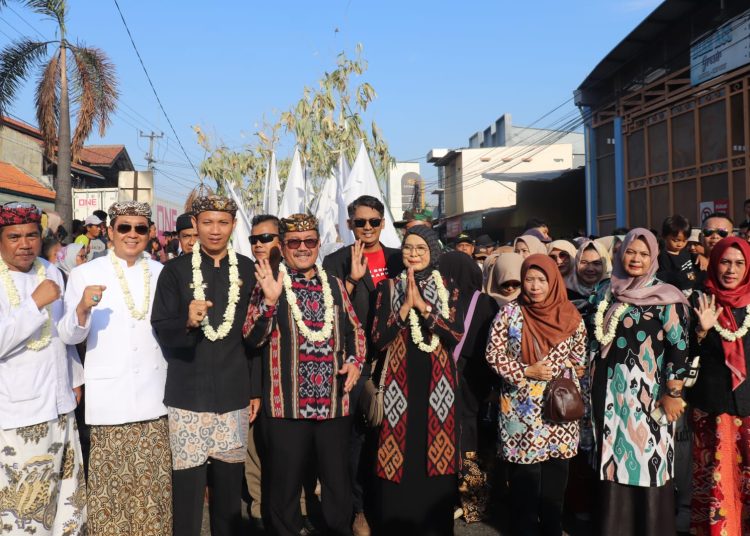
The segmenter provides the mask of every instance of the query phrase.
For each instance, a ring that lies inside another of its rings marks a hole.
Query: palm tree
[[[21,85],[30,75],[35,67],[40,69],[35,98],[37,120],[43,139],[45,156],[52,161],[56,157],[57,163],[55,208],[67,226],[72,220],[71,165],[96,124],[101,137],[105,134],[118,97],[117,84],[114,66],[102,50],[68,41],[66,29],[67,2],[63,0],[19,0],[21,4],[40,15],[53,20],[57,26],[57,41],[39,41],[23,38],[8,45],[0,52],[0,114],[5,114]],[[76,108],[76,127],[71,140],[71,101]],[[7,0],[0,0],[0,7],[7,6]]]

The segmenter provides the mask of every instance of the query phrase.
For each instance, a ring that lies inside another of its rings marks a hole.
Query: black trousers
[[[349,443],[351,432],[351,421],[349,417],[319,421],[271,418],[263,416],[263,431],[269,456],[263,460],[263,479],[269,484],[264,489],[264,503],[267,507],[272,532],[280,536],[298,536],[302,527],[300,507],[300,495],[306,469],[317,461],[318,474],[322,488],[321,499],[322,512],[330,534],[351,534],[350,524],[352,512],[352,489],[350,475],[350,458]]]
[[[616,534],[620,536],[673,536],[676,532],[676,522],[673,484],[670,479],[664,486],[650,487],[629,486],[603,480],[599,484],[599,517],[597,524],[600,530],[600,534]]]
[[[173,532],[175,536],[200,536],[201,532],[205,491],[210,475],[211,486],[209,507],[211,531],[212,536],[233,536],[242,532],[241,502],[241,494],[244,463],[227,463],[211,458],[211,462],[190,469],[172,470],[173,486]]]
[[[565,459],[550,459],[543,462],[531,464],[507,463],[511,504],[512,534],[516,536],[562,536],[562,510],[567,481],[569,460]]]

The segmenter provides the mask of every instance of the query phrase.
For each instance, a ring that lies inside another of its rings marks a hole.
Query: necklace
[[[283,283],[286,299],[298,330],[305,338],[311,342],[322,342],[326,340],[330,337],[333,326],[333,315],[334,307],[333,298],[327,276],[325,271],[320,264],[315,265],[322,283],[324,314],[324,323],[320,330],[314,331],[309,328],[304,322],[303,314],[298,304],[298,299],[293,290],[291,278],[283,264],[279,268],[283,275]]]
[[[600,303],[594,316],[595,326],[594,334],[597,341],[604,346],[611,344],[615,337],[617,326],[620,321],[629,307],[629,304],[625,303],[620,304],[615,311],[611,319],[606,333],[604,333],[604,317],[609,305],[609,298],[611,294],[608,292],[604,299]]]
[[[750,328],[750,304],[746,308],[746,314],[743,323],[737,331],[730,331],[724,328],[717,322],[714,326],[714,328],[721,337],[723,339],[729,342],[733,342],[745,336]]]
[[[234,249],[230,246],[227,250],[229,262],[229,278],[230,286],[228,292],[228,300],[227,307],[223,316],[223,321],[216,330],[210,325],[208,316],[204,317],[201,323],[202,329],[206,337],[212,342],[225,338],[229,333],[233,324],[237,305],[240,296],[239,289],[239,283],[238,260]],[[200,242],[198,240],[193,247],[191,262],[192,268],[192,283],[194,291],[194,300],[205,301],[205,294],[204,283],[201,268]]]
[[[112,264],[121,289],[122,290],[125,303],[132,318],[136,320],[141,320],[145,319],[149,309],[150,295],[150,278],[151,274],[148,265],[148,260],[143,256],[139,262],[143,270],[144,290],[143,304],[141,310],[135,309],[135,304],[122,268],[114,252],[110,251],[108,255]]]
[[[418,348],[424,352],[431,353],[436,349],[439,343],[439,337],[433,333],[431,337],[429,345],[425,343],[417,313],[413,308],[409,312],[409,316],[411,336],[413,341]],[[448,305],[449,299],[448,293],[443,283],[442,277],[437,270],[433,270],[431,276],[436,286],[438,294],[438,303],[440,311],[440,315],[444,318],[448,318],[449,314],[449,309]],[[406,279],[406,274],[402,273],[401,277],[402,281]]]
[[[6,291],[9,303],[11,307],[15,308],[19,307],[21,302],[19,294],[6,263],[0,258],[0,278]],[[50,344],[51,338],[51,320],[52,316],[51,303],[44,307],[47,313],[47,318],[41,330],[40,338],[35,340],[31,340],[26,344],[26,348],[33,351],[39,351],[45,348]],[[44,266],[38,258],[34,260],[33,268],[35,269],[38,284],[40,284],[46,279],[46,271]]]

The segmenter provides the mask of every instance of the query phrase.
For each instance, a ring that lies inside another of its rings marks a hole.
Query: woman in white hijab
[[[547,248],[537,237],[530,235],[521,235],[514,240],[514,252],[525,258],[532,254],[547,254]]]
[[[555,240],[547,245],[547,251],[549,256],[555,261],[562,276],[565,278],[571,273],[573,265],[573,260],[576,256],[577,250],[576,246],[571,242],[567,240]]]

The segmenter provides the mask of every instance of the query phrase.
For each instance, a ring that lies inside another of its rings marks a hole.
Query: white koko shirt
[[[38,351],[30,350],[25,347],[29,341],[39,338],[48,316],[46,308],[39,309],[30,296],[39,284],[36,270],[33,266],[29,272],[8,271],[18,292],[21,304],[16,308],[11,308],[5,286],[0,281],[0,428],[6,430],[50,421],[75,409],[76,403],[72,388],[82,383],[82,368],[74,348],[70,353],[58,336],[57,325],[63,314],[63,303],[60,298],[51,305],[52,320],[50,345]],[[46,277],[64,288],[62,275],[57,268],[40,258],[46,270]]]
[[[65,296],[65,315],[59,326],[61,338],[68,344],[76,344],[87,340],[87,347],[84,368],[86,405],[85,410],[86,423],[92,425],[113,425],[152,420],[167,414],[167,410],[163,403],[166,379],[167,365],[150,323],[151,312],[157,280],[162,267],[160,263],[145,258],[150,272],[150,291],[148,312],[142,320],[134,320],[125,302],[124,293],[109,256],[105,255],[77,267],[71,271]],[[136,309],[142,309],[144,294],[144,275],[140,257],[131,268],[123,259],[116,258],[122,269]],[[93,307],[85,326],[79,326],[76,310],[85,288],[90,285],[106,285],[98,306]]]

